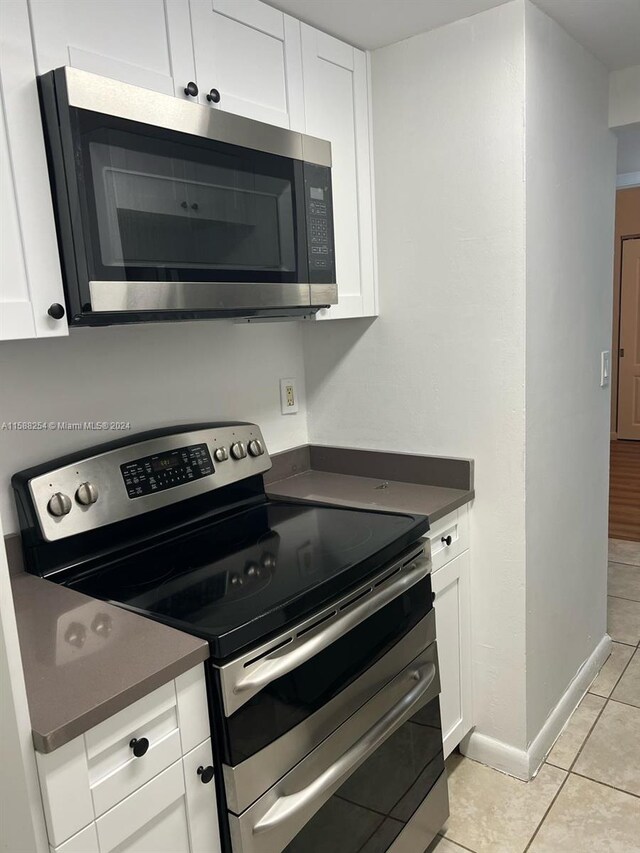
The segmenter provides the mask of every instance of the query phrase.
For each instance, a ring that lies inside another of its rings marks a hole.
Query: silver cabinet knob
[[[261,441],[257,439],[254,439],[249,442],[248,447],[248,451],[251,456],[256,457],[263,455],[265,451]]]
[[[245,458],[247,455],[247,451],[245,446],[243,442],[239,441],[231,444],[231,454],[234,459],[239,460]]]
[[[227,461],[228,457],[228,453],[226,447],[219,447],[214,450],[214,459],[219,462]]]
[[[48,512],[55,517],[61,517],[69,513],[72,507],[72,502],[68,495],[57,491],[50,499],[47,505]]]
[[[95,485],[89,482],[83,482],[78,488],[75,494],[75,498],[78,503],[83,506],[88,506],[96,502],[98,498],[98,491]]]

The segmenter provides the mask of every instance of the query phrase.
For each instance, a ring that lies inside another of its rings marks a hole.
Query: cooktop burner
[[[417,539],[422,517],[267,500],[262,504],[213,522],[197,532],[187,533],[66,583],[71,587],[88,595],[117,603],[208,639],[214,656],[222,659],[277,630],[337,594],[346,591],[378,567],[388,551],[394,554]]]

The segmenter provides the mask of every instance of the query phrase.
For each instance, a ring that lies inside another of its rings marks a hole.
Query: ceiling
[[[500,5],[508,0],[267,0],[270,4],[314,26],[361,48],[374,49],[447,24]],[[534,0],[535,4],[553,18],[609,68],[614,69],[640,64],[640,0]]]

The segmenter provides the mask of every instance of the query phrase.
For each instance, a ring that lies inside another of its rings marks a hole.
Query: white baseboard
[[[533,778],[572,714],[608,657],[611,649],[611,638],[605,634],[590,656],[581,666],[557,704],[530,745],[526,750],[515,747],[475,731],[471,732],[460,744],[460,750],[464,755],[508,774],[527,781]]]

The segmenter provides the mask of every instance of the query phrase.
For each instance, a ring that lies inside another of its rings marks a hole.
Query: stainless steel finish
[[[218,462],[228,461],[228,452],[226,447],[217,447],[214,452],[214,460]]]
[[[260,456],[264,453],[264,449],[262,443],[258,440],[251,440],[248,445],[248,451],[250,455],[256,457]]]
[[[67,87],[69,106],[130,120],[298,160],[304,160],[324,166],[331,166],[331,146],[329,142],[292,131],[235,115],[227,112],[134,86],[66,66],[64,70]]]
[[[310,294],[311,298],[310,302],[311,306],[324,306],[338,304],[338,288],[336,283],[329,283],[325,284],[310,284]]]
[[[55,492],[47,502],[47,510],[50,515],[57,518],[63,517],[70,512],[72,505],[71,500],[67,494],[60,492]]]
[[[431,658],[428,649],[389,683],[240,816],[228,815],[234,853],[279,853],[354,771],[395,731],[421,708],[438,695],[440,688],[437,665]]]
[[[413,546],[377,575],[351,592],[279,636],[219,668],[225,714],[229,716],[268,684],[310,659],[341,636],[427,576],[431,570],[430,551],[422,541],[418,546]],[[349,607],[351,599],[355,603]]]
[[[85,482],[80,484],[80,485],[76,491],[75,496],[77,503],[83,506],[89,506],[93,504],[98,500],[99,494],[95,485],[90,482]]]
[[[239,460],[243,459],[247,457],[247,450],[245,444],[241,441],[237,441],[232,444],[230,449],[231,455],[235,460]]]
[[[216,310],[220,311],[320,307],[338,303],[337,284],[320,285],[304,283],[273,284],[263,283],[197,282],[160,282],[98,281],[89,281],[92,311],[139,311]]]
[[[449,817],[449,805],[446,769],[440,775],[421,804],[390,847],[387,853],[415,853],[426,849]]]
[[[268,454],[258,458],[244,458],[233,465],[216,467],[213,474],[160,492],[130,499],[127,494],[120,469],[121,465],[152,454],[195,444],[205,443],[213,455],[217,447],[226,447],[237,441],[247,442],[256,439],[264,441],[259,426],[252,424],[235,424],[229,426],[174,434],[141,442],[106,452],[33,478],[29,482],[29,489],[43,536],[47,541],[53,541],[136,516],[221,487],[269,469],[271,464]],[[69,501],[69,509],[66,515],[51,516],[49,507],[52,490],[56,493],[55,507],[66,505],[62,497],[74,493],[82,483],[92,483],[100,493],[100,498],[90,511]]]
[[[224,786],[228,809],[237,814],[245,810],[348,718],[371,698],[429,646],[428,659],[435,664],[437,660],[435,637],[435,612],[433,608],[415,627],[392,647],[385,655],[316,712],[257,753],[234,767],[223,765]]]

